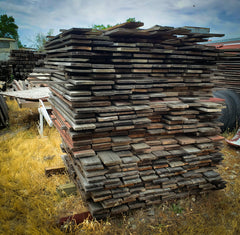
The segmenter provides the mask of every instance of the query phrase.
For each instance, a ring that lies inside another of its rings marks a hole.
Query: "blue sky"
[[[46,34],[50,29],[54,29],[54,34],[58,34],[60,29],[68,29],[74,27],[90,27],[94,24],[112,25],[123,22],[130,17],[135,17],[136,20],[144,22],[144,29],[155,25],[172,26],[176,27],[187,26],[210,27],[212,33],[224,33],[227,38],[234,37],[240,37],[240,0],[161,0],[84,0],[0,0],[0,14],[6,14],[15,18],[16,23],[19,27],[19,33],[21,42],[29,46],[32,45],[37,33],[42,33]]]

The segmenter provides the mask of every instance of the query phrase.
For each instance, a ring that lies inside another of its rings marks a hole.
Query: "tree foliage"
[[[91,27],[94,29],[101,30],[105,30],[111,27],[113,27],[113,26],[109,24],[105,26],[106,25],[100,24],[102,25],[97,25],[95,24]],[[134,18],[129,18],[124,22],[139,22]],[[117,23],[119,24],[113,25],[115,26],[120,24],[122,23]]]
[[[129,18],[125,21],[128,22],[137,22],[135,18],[136,17],[132,18]]]
[[[109,28],[113,26],[108,24],[107,26],[106,26],[102,24],[101,25],[97,25],[95,24],[91,27],[94,29],[100,30],[104,30]]]
[[[10,38],[14,39],[18,41],[19,37],[18,32],[18,27],[15,23],[15,19],[11,16],[7,16],[6,14],[0,16],[0,37],[6,38]]]
[[[21,40],[20,42],[19,38],[17,42],[18,48],[22,48],[27,46],[26,45],[22,45]]]
[[[48,40],[48,36],[52,36],[53,34],[53,29],[51,29],[46,33],[48,34],[40,33],[37,34],[33,43],[33,47],[37,49],[39,51],[44,51],[44,46],[45,44]]]

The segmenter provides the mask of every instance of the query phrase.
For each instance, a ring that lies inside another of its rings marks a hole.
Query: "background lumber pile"
[[[46,46],[47,54],[45,61],[45,68],[56,70],[52,74],[50,87],[52,92],[50,99],[53,110],[53,120],[62,137],[62,148],[67,154],[65,160],[69,172],[88,203],[89,209],[92,215],[99,218],[137,208],[160,203],[164,200],[181,197],[214,189],[222,189],[226,184],[214,170],[222,158],[220,151],[221,143],[219,124],[216,120],[221,110],[219,105],[208,100],[212,95],[211,71],[214,67],[218,51],[214,48],[196,44],[203,41],[208,37],[222,35],[204,34],[193,34],[188,29],[156,26],[148,29],[136,29],[142,25],[131,23],[102,32],[79,28],[74,28],[64,31],[49,41]]]
[[[216,88],[224,88],[232,90],[240,94],[240,50],[238,49],[234,49],[230,50],[220,50],[223,52],[219,54],[219,57],[217,63],[217,68],[213,75],[213,81],[215,85]]]
[[[4,61],[0,61],[0,81],[2,81],[7,82],[11,80],[11,75],[12,67],[8,62]]]
[[[9,121],[8,110],[8,108],[4,98],[1,94],[0,96],[0,129],[7,126]]]
[[[42,66],[43,64],[43,60],[45,56],[45,54],[43,53],[36,52],[29,50],[12,50],[10,55],[10,59],[9,63],[12,67],[12,74],[15,80],[25,80],[28,76],[29,72],[30,74],[36,66]]]

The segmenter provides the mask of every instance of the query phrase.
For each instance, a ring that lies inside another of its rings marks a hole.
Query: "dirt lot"
[[[56,187],[70,181],[67,175],[56,175],[52,177],[46,177],[44,173],[45,167],[52,166],[63,165],[60,157],[62,153],[59,146],[61,142],[58,132],[53,128],[45,127],[44,135],[48,137],[40,138],[37,130],[36,123],[38,116],[36,112],[25,109],[19,109],[15,101],[8,100],[8,104],[10,112],[10,126],[0,131],[0,151],[1,149],[0,168],[0,234],[65,234],[68,232],[74,234],[240,234],[240,181],[239,177],[240,167],[240,150],[224,144],[222,151],[224,155],[224,159],[222,164],[219,168],[219,172],[227,182],[227,187],[223,190],[211,192],[207,194],[196,196],[190,196],[182,200],[167,202],[157,206],[143,210],[139,210],[103,221],[87,220],[83,223],[79,225],[67,224],[61,228],[57,225],[60,217],[80,212],[84,206],[79,195],[66,197],[60,197],[56,191]],[[225,134],[228,137],[232,134]]]

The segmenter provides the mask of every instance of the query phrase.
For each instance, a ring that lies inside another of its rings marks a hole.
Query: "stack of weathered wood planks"
[[[137,29],[142,23],[130,23],[102,32],[89,29],[75,28],[63,31],[46,44],[47,56],[45,62],[45,68],[54,69],[51,79],[55,82],[50,85],[52,92],[50,99],[52,105],[54,122],[62,137],[62,146],[67,155],[65,159],[70,174],[74,179],[86,200],[93,216],[99,218],[137,208],[160,203],[165,200],[179,198],[192,194],[223,188],[226,184],[214,170],[223,157],[220,151],[222,138],[217,135],[220,133],[219,124],[216,120],[220,111],[219,105],[208,101],[212,94],[211,70],[215,65],[217,49],[196,44],[208,37],[222,35],[202,34],[194,34],[184,28],[178,28],[155,26],[149,29]]]
[[[9,82],[11,79],[11,74],[12,68],[7,61],[0,61],[0,81]]]
[[[51,74],[55,71],[51,69],[50,70],[43,67],[35,67],[32,72],[32,73],[29,74],[27,79],[32,86],[47,86],[48,82],[52,81],[51,80]]]
[[[9,121],[8,111],[8,107],[4,98],[1,94],[0,97],[0,129],[6,127],[8,125]]]
[[[234,91],[240,94],[240,50],[238,49],[234,49],[230,50],[220,50],[223,52],[219,54],[219,57],[217,63],[217,68],[213,75],[213,81],[216,87],[219,88],[226,88]]]
[[[12,68],[12,74],[15,80],[25,80],[28,76],[29,72],[30,74],[36,66],[42,66],[43,64],[43,60],[45,56],[45,53],[35,52],[31,50],[12,50],[10,56],[9,64]]]

